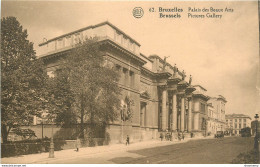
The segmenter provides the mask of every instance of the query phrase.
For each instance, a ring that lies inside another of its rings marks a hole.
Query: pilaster
[[[166,101],[168,100],[166,100],[167,96],[167,91],[168,90],[164,89],[162,91],[162,129],[163,131],[166,130],[166,119],[167,119],[166,114],[167,112],[166,113],[167,107]]]

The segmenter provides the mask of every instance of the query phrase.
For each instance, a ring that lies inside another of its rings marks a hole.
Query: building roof
[[[205,91],[207,91],[207,89],[206,89],[200,85],[194,85],[194,87],[199,87]]]
[[[226,104],[227,101],[225,97],[221,95],[218,95],[218,101],[220,99],[224,101]]]
[[[144,54],[140,53],[140,56],[149,61],[152,63],[153,61],[146,56]]]
[[[54,41],[60,38],[74,34],[88,29],[99,27],[107,24],[108,25],[115,29],[130,39],[134,42],[139,46],[141,46],[140,43],[139,43],[128,35],[118,28],[109,22],[107,21],[94,25],[92,25],[76,30],[77,31],[73,31],[69,33],[67,33],[62,35],[51,39],[46,41],[47,42],[40,43],[39,46],[45,45],[46,44],[52,41]]]
[[[225,102],[226,104],[227,101],[225,97],[221,95],[216,96],[218,97],[211,97],[211,99],[217,100],[221,100]]]
[[[241,114],[236,114],[232,113],[234,114],[229,114],[225,115],[226,120],[227,119],[236,118],[249,118],[251,121],[251,117],[247,115]]]

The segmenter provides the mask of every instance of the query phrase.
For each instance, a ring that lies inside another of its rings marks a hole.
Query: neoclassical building
[[[207,102],[209,98],[205,93],[205,88],[199,85],[191,85],[191,79],[188,83],[184,71],[168,63],[165,58],[163,59],[156,55],[147,56],[140,53],[140,45],[137,41],[109,22],[104,22],[99,24],[86,27],[45,41],[39,45],[41,49],[38,56],[44,60],[49,75],[53,75],[53,72],[58,68],[61,57],[69,53],[72,48],[80,41],[84,41],[85,37],[98,37],[98,41],[101,45],[102,53],[107,63],[115,67],[121,75],[118,85],[122,90],[121,97],[123,105],[126,97],[134,101],[132,120],[125,121],[119,120],[111,123],[107,130],[110,134],[111,142],[117,142],[126,138],[126,135],[129,135],[131,141],[138,141],[159,138],[159,134],[169,131],[175,134],[179,131],[184,132],[188,135],[191,131],[196,135],[201,135],[204,131],[206,127],[207,113]]]
[[[232,113],[234,114],[229,114],[225,116],[226,124],[226,128],[230,130],[232,134],[239,135],[242,128],[246,128],[247,127],[251,128],[251,117],[247,115],[241,114],[236,114]]]
[[[221,95],[216,96],[218,97],[210,97],[210,98],[207,105],[208,105],[208,116],[207,127],[207,131],[212,134],[216,134],[217,131],[224,131],[226,130],[225,113],[226,113],[225,106],[227,102],[227,100]]]

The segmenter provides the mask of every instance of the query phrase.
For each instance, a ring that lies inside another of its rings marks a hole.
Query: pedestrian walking
[[[170,139],[170,135],[167,131],[166,136],[166,140],[169,141]]]
[[[163,135],[164,134],[160,133],[161,142],[163,139]]]
[[[178,132],[178,140],[181,141],[181,134],[182,133]]]
[[[75,146],[76,144],[76,152],[79,152],[80,145],[81,143],[80,144],[80,140],[77,136],[76,142]]]
[[[130,140],[128,134],[126,140],[126,145],[129,145],[130,144]]]
[[[183,131],[182,133],[182,138],[184,141],[184,136],[185,138]]]

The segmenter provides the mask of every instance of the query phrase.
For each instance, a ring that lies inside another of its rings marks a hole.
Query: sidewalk
[[[80,152],[76,152],[75,149],[71,149],[58,151],[55,151],[54,156],[56,157],[52,158],[48,158],[49,154],[49,152],[45,153],[33,154],[25,155],[14,157],[2,158],[1,161],[2,164],[46,164],[46,163],[50,164],[54,161],[64,159],[69,160],[67,159],[72,159],[78,157],[82,157],[86,156],[90,157],[100,153],[120,151],[125,151],[136,150],[161,146],[170,145],[179,143],[183,143],[191,140],[208,139],[212,138],[210,137],[199,137],[195,138],[188,138],[184,140],[180,141],[168,141],[152,140],[140,142],[132,143],[128,146],[124,144],[118,144],[102,146],[80,148]]]

